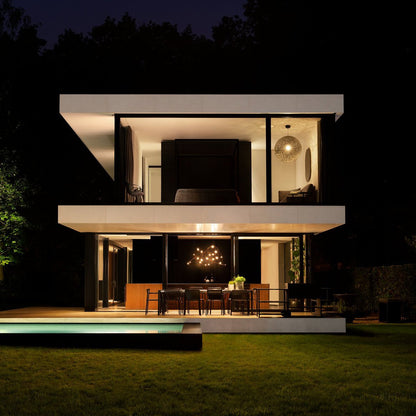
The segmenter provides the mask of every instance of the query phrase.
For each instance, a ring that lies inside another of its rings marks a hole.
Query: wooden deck
[[[346,327],[345,318],[333,317],[316,317],[305,314],[294,315],[290,318],[284,318],[276,316],[258,317],[254,315],[243,315],[235,313],[231,315],[221,315],[219,311],[213,311],[211,315],[199,315],[197,311],[193,311],[188,315],[178,315],[177,311],[169,312],[165,315],[159,315],[155,312],[150,312],[146,316],[143,311],[126,311],[109,308],[105,311],[85,312],[83,308],[71,307],[29,307],[16,309],[0,311],[0,322],[78,322],[152,322],[156,323],[175,322],[200,323],[203,333],[332,333],[346,333]]]

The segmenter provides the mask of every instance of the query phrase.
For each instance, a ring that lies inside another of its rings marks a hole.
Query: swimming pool
[[[101,348],[118,347],[166,349],[202,349],[202,332],[199,324],[177,323],[62,323],[53,322],[31,323],[24,322],[20,323],[13,322],[11,323],[0,323],[0,345],[37,345],[71,347],[97,347]]]

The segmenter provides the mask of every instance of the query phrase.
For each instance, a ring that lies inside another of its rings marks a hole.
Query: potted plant
[[[234,290],[235,286],[235,284],[234,280],[232,280],[228,282],[228,289],[230,290]]]
[[[244,282],[246,281],[245,277],[239,275],[234,278],[235,285],[235,289],[239,290],[243,290],[244,288]]]

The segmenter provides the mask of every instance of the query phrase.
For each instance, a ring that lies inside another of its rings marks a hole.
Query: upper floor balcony
[[[328,204],[326,189],[330,174],[327,169],[328,145],[333,140],[335,123],[343,111],[343,97],[338,95],[130,95],[96,96],[92,95],[62,95],[61,100],[61,114],[116,183],[116,204],[187,204],[210,205],[282,204],[301,205]]]

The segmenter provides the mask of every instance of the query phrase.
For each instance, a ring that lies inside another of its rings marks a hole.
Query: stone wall
[[[378,312],[378,302],[379,298],[398,298],[402,299],[404,303],[414,302],[416,298],[416,264],[406,264],[404,265],[397,265],[370,267],[358,267],[352,270],[352,274],[354,289],[357,294],[356,305],[357,309],[362,313],[373,313]]]

